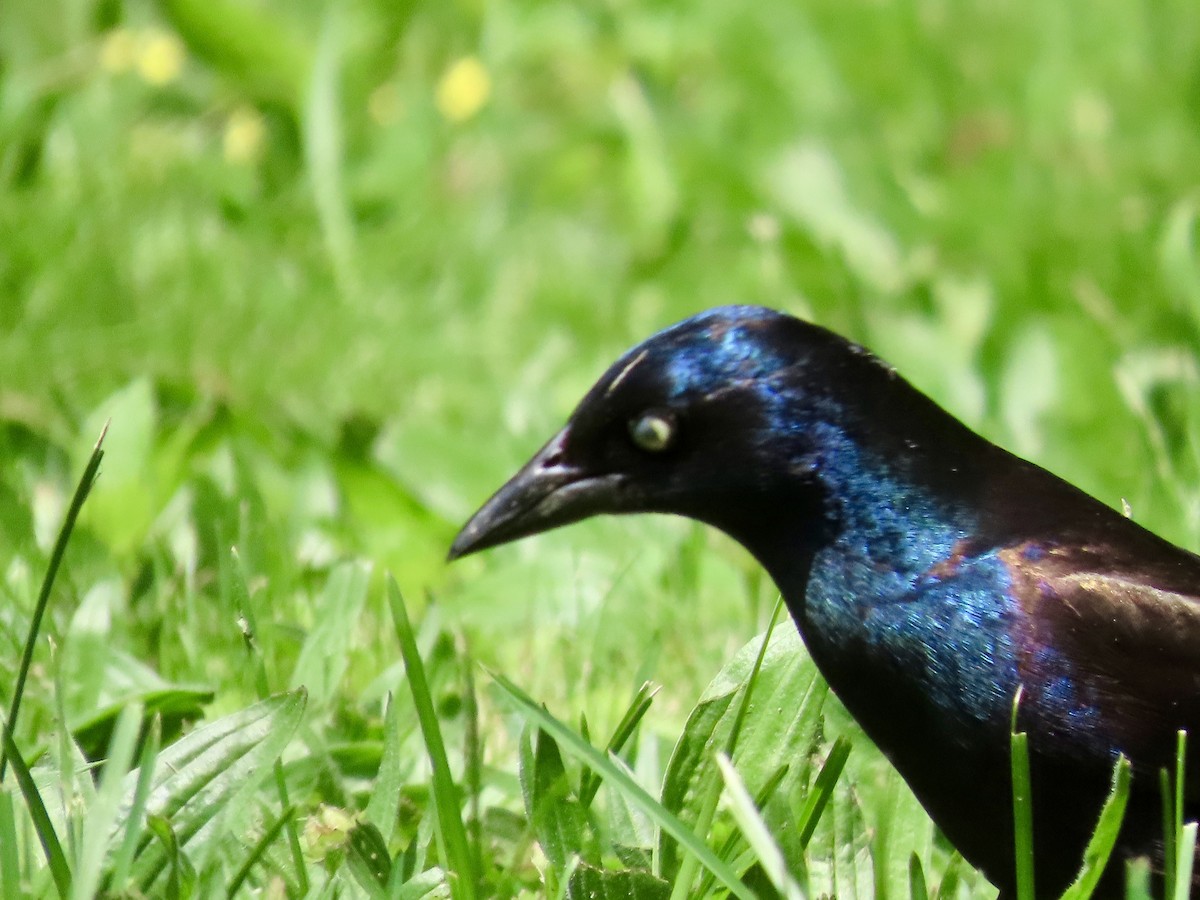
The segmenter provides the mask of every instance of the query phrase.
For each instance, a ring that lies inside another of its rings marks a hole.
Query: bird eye
[[[649,412],[630,421],[629,426],[630,437],[637,447],[648,452],[660,452],[667,449],[673,441],[676,426],[672,416],[659,412]]]

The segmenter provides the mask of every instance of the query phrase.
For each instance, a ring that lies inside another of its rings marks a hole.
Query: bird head
[[[851,390],[865,367],[876,381],[891,372],[864,350],[821,328],[775,311],[736,305],[709,310],[658,333],[620,358],[585,396],[563,428],[471,518],[452,544],[450,559],[603,513],[661,512],[693,517],[726,531],[762,558],[754,536],[769,534],[768,520],[783,515],[810,521],[814,536],[822,528],[821,459],[826,448],[819,438],[823,421],[836,418],[838,386]]]

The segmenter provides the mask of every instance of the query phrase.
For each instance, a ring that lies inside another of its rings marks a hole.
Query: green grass
[[[0,18],[0,653],[0,701],[7,710],[56,536],[97,435],[111,419],[103,467],[65,554],[36,643],[13,736],[62,851],[52,870],[14,774],[0,787],[0,889],[55,896],[66,866],[73,890],[217,896],[234,887],[299,896],[668,896],[678,871],[708,892],[729,868],[753,891],[838,890],[840,896],[987,896],[988,887],[953,856],[780,628],[756,681],[798,711],[782,738],[750,708],[732,755],[740,781],[723,779],[706,740],[728,732],[776,595],[740,549],[695,525],[651,520],[596,521],[446,568],[443,555],[459,523],[551,432],[616,354],[663,325],[720,302],[758,302],[805,315],[870,345],[962,419],[1182,544],[1200,547],[1197,216],[1200,212],[1200,7],[1180,0],[1088,4],[897,2],[461,3],[15,0]],[[384,571],[401,587],[428,694],[410,693]],[[691,853],[663,823],[700,821],[699,784],[722,785],[726,799],[698,837],[717,862]],[[465,56],[479,60],[491,89],[475,111],[468,77],[446,108],[444,76]],[[617,773],[662,802],[649,816]],[[587,761],[609,765],[598,792]],[[429,758],[431,722],[446,759]],[[158,760],[191,777],[169,783]],[[643,683],[663,685],[646,710]]]

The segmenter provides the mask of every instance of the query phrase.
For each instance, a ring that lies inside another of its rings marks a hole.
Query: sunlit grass
[[[439,845],[429,769],[382,579],[391,570],[405,595],[479,879],[499,896],[571,879],[547,863],[521,778],[522,718],[477,683],[482,662],[602,746],[647,680],[663,685],[615,764],[657,797],[680,734],[696,735],[703,688],[766,623],[776,595],[752,562],[727,540],[681,521],[594,522],[447,568],[442,559],[458,524],[548,435],[615,354],[662,326],[718,302],[762,303],[809,316],[870,345],[968,423],[1187,546],[1200,546],[1196,336],[1200,281],[1195,234],[1200,147],[1195,97],[1200,8],[1184,3],[1097,2],[1077,17],[1051,4],[811,3],[340,5],[173,3],[25,4],[6,11],[0,37],[0,597],[0,698],[7,708],[57,530],[101,424],[112,418],[104,466],[68,551],[38,639],[14,737],[34,776],[69,800],[53,826],[84,829],[84,885],[101,875],[138,883],[143,836],[165,860],[162,877],[290,892],[440,890],[466,863]],[[810,860],[800,884],[987,893],[934,836],[910,797],[832,700],[819,704],[822,729],[772,796],[769,759],[733,758],[769,826],[825,797],[802,848],[777,835],[785,860]],[[228,721],[303,685],[309,690],[294,740],[206,851],[154,818],[115,837],[107,862],[95,860],[115,782],[86,778],[83,761],[121,750],[121,767],[147,766],[200,726]],[[678,863],[634,810],[607,788],[581,840],[580,880],[620,866],[662,874]],[[55,890],[11,777],[0,792],[0,887]],[[703,839],[755,887],[765,882],[724,809]],[[132,747],[120,711],[140,706],[154,726]],[[596,788],[568,765],[573,803]],[[664,808],[687,821],[694,811],[667,792]]]

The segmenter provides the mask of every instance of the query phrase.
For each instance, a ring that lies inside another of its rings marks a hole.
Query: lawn
[[[11,767],[0,789],[0,895],[419,897],[685,897],[743,891],[888,898],[995,894],[936,834],[911,796],[817,679],[787,620],[780,622],[743,705],[777,593],[746,554],[721,536],[683,521],[644,518],[596,521],[447,566],[444,553],[463,520],[557,428],[592,381],[627,347],[692,312],[727,302],[763,304],[804,316],[867,344],[966,423],[1187,547],[1200,547],[1200,240],[1200,6],[1180,0],[1096,0],[1088,5],[932,0],[469,2],[162,0],[10,0],[0,18],[0,703],[8,711],[58,532],[102,428],[104,457],[49,594],[12,736],[32,779],[22,788]],[[739,777],[717,771],[716,750],[730,749]]]

